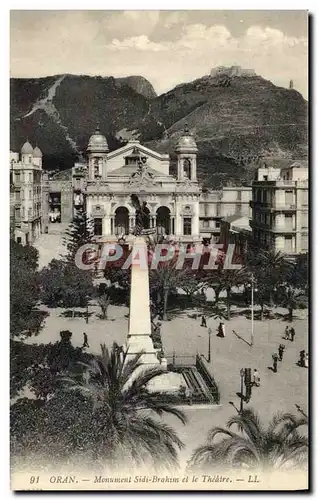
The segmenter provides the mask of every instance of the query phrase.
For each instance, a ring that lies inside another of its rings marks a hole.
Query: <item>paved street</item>
[[[66,254],[66,250],[62,242],[63,237],[63,233],[68,226],[64,224],[49,224],[49,234],[42,234],[38,237],[32,245],[39,250],[39,270],[48,265],[51,260],[55,258],[58,259],[62,255]]]

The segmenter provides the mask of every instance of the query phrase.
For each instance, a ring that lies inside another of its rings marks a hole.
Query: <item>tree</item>
[[[75,256],[80,247],[86,244],[91,243],[94,234],[93,227],[93,220],[84,212],[78,212],[74,217],[68,228],[66,229],[65,234],[63,238],[63,244],[66,248],[68,252],[66,258],[67,261],[74,263]]]
[[[306,295],[308,292],[308,254],[301,254],[297,256],[296,261],[292,267],[290,271],[290,275],[288,277],[288,282],[297,288],[302,289]]]
[[[177,287],[182,284],[183,279],[189,271],[176,268],[176,259],[168,261],[159,263],[158,268],[150,271],[150,288],[152,296],[156,295],[157,299],[156,302],[158,307],[162,307],[163,320],[167,320],[167,309],[169,294],[177,289]]]
[[[82,463],[93,462],[96,468],[100,464],[117,470],[121,467],[127,467],[145,465],[151,467],[168,469],[177,466],[178,452],[183,446],[175,431],[159,419],[165,413],[175,415],[184,424],[186,420],[184,413],[173,406],[175,398],[166,394],[149,390],[146,386],[157,377],[161,376],[163,371],[160,367],[141,370],[141,353],[127,362],[119,348],[115,343],[110,351],[103,345],[101,355],[82,365],[86,371],[79,377],[64,377],[64,388],[59,388],[52,397],[39,407],[26,407],[20,402],[11,408],[11,427],[13,431],[13,455],[23,456],[27,450],[29,459],[32,450],[32,461],[40,459],[42,464],[66,458],[70,461],[80,455]],[[20,424],[24,425],[23,432]]]
[[[189,468],[194,472],[212,472],[221,466],[223,471],[231,467],[246,469],[268,470],[279,469],[289,470],[307,466],[308,454],[308,437],[298,431],[300,427],[308,424],[308,420],[305,416],[297,417],[288,413],[275,415],[266,429],[262,424],[256,413],[250,409],[246,409],[241,413],[229,419],[226,428],[216,427],[209,432],[207,443],[195,450],[189,462]],[[231,429],[235,424],[239,431],[235,433]]]
[[[173,429],[158,420],[151,417],[151,413],[161,416],[165,413],[175,415],[181,422],[186,423],[186,418],[182,412],[173,406],[175,398],[164,393],[149,390],[147,385],[165,372],[160,366],[140,371],[142,352],[127,362],[119,346],[115,343],[109,352],[105,345],[101,345],[101,355],[87,366],[88,376],[79,384],[68,378],[71,388],[86,394],[93,400],[95,413],[100,435],[100,451],[105,454],[105,448],[110,457],[118,458],[118,452],[124,451],[124,455],[139,463],[152,461],[154,466],[161,466],[169,467],[177,465],[177,449],[183,446]]]
[[[85,307],[93,292],[93,284],[91,274],[87,271],[79,269],[74,263],[53,259],[45,269],[44,267],[40,274],[41,288],[41,296],[43,303],[51,307],[63,307],[68,308]]]
[[[101,294],[97,299],[99,305],[100,305],[102,313],[101,315],[101,319],[107,319],[107,314],[108,308],[110,304],[110,296],[107,294]]]
[[[258,283],[261,283],[263,287],[265,287],[268,292],[268,299],[271,306],[274,304],[274,290],[288,279],[292,268],[292,264],[282,252],[272,249],[270,250],[259,250],[248,253],[246,265],[249,270],[253,275]]]
[[[39,401],[45,401],[54,394],[59,384],[59,377],[67,372],[76,373],[81,373],[81,366],[78,362],[88,362],[91,356],[87,353],[83,352],[81,348],[76,348],[72,345],[71,340],[72,333],[69,331],[60,331],[61,340],[55,343],[30,345],[17,341],[11,341],[10,346],[10,393],[12,397],[17,396],[22,389],[27,386]]]
[[[15,337],[23,335],[28,336],[39,331],[44,315],[35,308],[39,298],[40,289],[39,288],[37,268],[38,264],[38,251],[34,248],[30,246],[22,246],[14,241],[10,241],[10,331],[11,337]]]
[[[190,269],[183,273],[183,278],[179,286],[186,294],[188,297],[193,298],[198,291],[202,288],[202,279],[201,281],[199,274],[195,271]]]
[[[307,304],[308,298],[305,293],[297,288],[290,284],[286,284],[279,287],[276,294],[278,304],[288,309],[288,317],[289,321],[293,321],[293,311],[303,304]]]
[[[214,274],[208,277],[208,282],[210,286],[214,289],[215,293],[215,305],[217,305],[219,298],[220,293],[225,290],[227,294],[226,302],[227,308],[227,319],[230,320],[231,318],[231,296],[232,288],[239,286],[247,282],[247,270],[243,268],[237,270],[233,269],[225,269],[220,265]]]

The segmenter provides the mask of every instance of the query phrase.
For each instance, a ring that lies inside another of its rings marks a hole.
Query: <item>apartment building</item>
[[[202,192],[200,198],[200,235],[204,238],[212,238],[212,243],[218,243],[220,239],[221,222],[223,218],[233,216],[251,218],[252,214],[252,210],[250,203],[252,196],[252,188],[247,186],[245,187],[239,187],[233,186],[231,187],[225,187],[220,190],[210,190],[206,192]]]
[[[307,162],[287,160],[284,166],[275,166],[275,161],[265,160],[263,166],[258,169],[257,176],[252,185],[252,198],[251,202],[252,212],[251,226],[253,231],[253,237],[261,246],[278,250],[288,254],[306,253],[308,249],[308,167]]]
[[[37,147],[33,148],[28,141],[23,145],[20,156],[19,153],[10,152],[10,223],[12,236],[19,242],[23,244],[32,243],[40,234],[42,230],[42,151]]]

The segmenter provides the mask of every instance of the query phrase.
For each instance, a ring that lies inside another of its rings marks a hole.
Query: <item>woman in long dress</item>
[[[223,338],[225,337],[225,327],[224,323],[220,323],[218,329],[218,331],[217,336]]]

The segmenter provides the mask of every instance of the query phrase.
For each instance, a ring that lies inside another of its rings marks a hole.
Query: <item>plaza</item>
[[[216,336],[219,319],[207,317],[207,328],[200,327],[200,320],[189,317],[196,311],[188,310],[178,314],[169,321],[163,322],[161,330],[165,354],[170,360],[174,350],[177,357],[194,358],[197,352],[208,358],[208,328],[212,328],[211,343],[211,363],[207,364],[220,389],[220,405],[205,406],[197,405],[183,407],[189,422],[185,427],[178,423],[177,432],[185,447],[180,456],[180,462],[187,460],[194,449],[205,442],[208,431],[214,426],[224,426],[229,417],[235,415],[235,409],[229,404],[230,400],[239,408],[239,399],[236,393],[240,391],[240,368],[258,368],[261,379],[260,388],[253,388],[251,402],[247,405],[259,413],[262,422],[266,425],[277,411],[296,413],[295,403],[307,413],[308,407],[308,370],[297,365],[300,349],[308,350],[308,310],[297,310],[292,324],[296,332],[295,341],[282,340],[287,323],[282,319],[287,312],[284,308],[273,311],[282,318],[254,322],[254,344],[252,348],[245,342],[250,342],[251,321],[239,314],[240,310],[233,308],[233,316],[231,321],[224,320],[226,332],[225,339]],[[129,308],[122,306],[109,305],[108,320],[100,320],[97,315],[100,311],[99,307],[92,302],[89,307],[89,324],[81,317],[65,318],[63,309],[50,309],[40,306],[49,312],[42,330],[38,336],[33,336],[25,341],[29,343],[46,343],[60,341],[60,330],[70,330],[73,334],[71,341],[74,346],[81,346],[83,342],[83,332],[87,332],[89,345],[87,352],[99,355],[101,342],[110,348],[114,341],[121,345],[126,341],[128,329],[128,320]],[[276,352],[280,343],[286,344],[283,361],[279,362],[277,374],[269,369],[272,365],[272,353]],[[175,427],[177,422],[171,417],[164,417],[168,424]],[[212,308],[212,302],[208,302],[208,308]]]

